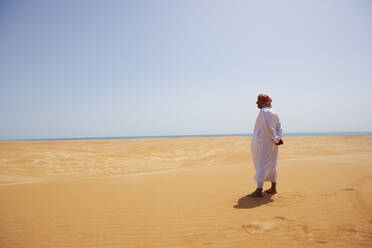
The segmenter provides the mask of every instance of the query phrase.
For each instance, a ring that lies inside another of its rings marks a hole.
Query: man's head
[[[272,100],[268,95],[264,94],[259,94],[258,97],[257,101],[256,104],[257,102],[257,106],[260,110],[261,109],[265,107],[271,107],[271,104]]]

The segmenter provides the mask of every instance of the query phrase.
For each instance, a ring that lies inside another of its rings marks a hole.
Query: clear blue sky
[[[10,1],[1,0],[0,8],[0,139],[74,137],[165,135],[232,133],[251,133],[257,113],[255,102],[258,93],[268,93],[273,99],[273,106],[279,114],[285,132],[351,131],[372,131],[372,105],[370,101],[372,90],[372,0],[266,1],[227,0],[193,1],[158,1],[44,0]]]

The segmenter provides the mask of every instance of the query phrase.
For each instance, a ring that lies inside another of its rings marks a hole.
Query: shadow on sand
[[[257,198],[245,196],[241,197],[238,201],[238,204],[234,206],[234,208],[241,209],[248,209],[258,207],[262,205],[270,203],[275,201],[272,198],[273,195],[271,194],[264,194],[264,196],[263,197],[259,197]]]

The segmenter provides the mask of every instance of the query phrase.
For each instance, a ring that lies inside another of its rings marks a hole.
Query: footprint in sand
[[[297,221],[281,216],[277,216],[273,219],[277,220],[278,226],[278,228],[283,230],[283,229],[296,240],[300,241],[312,239],[313,234],[311,232],[309,226],[297,223],[295,222]]]
[[[295,192],[297,193],[288,193],[281,195],[274,196],[274,200],[276,208],[278,206],[288,206],[294,204],[303,200],[303,196],[299,193]]]
[[[262,233],[269,230],[273,229],[274,225],[274,223],[270,222],[257,222],[253,221],[255,222],[249,222],[241,226],[241,229],[249,233],[255,234],[256,233]]]

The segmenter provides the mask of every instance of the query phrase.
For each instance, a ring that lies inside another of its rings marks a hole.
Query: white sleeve
[[[271,118],[270,114],[264,111],[262,112],[263,116],[265,129],[265,133],[269,136],[274,143],[278,143],[281,138],[281,129],[279,121],[278,123],[279,124],[276,128],[273,127]],[[279,130],[278,131],[278,127],[279,125]],[[280,131],[279,133],[277,132]]]
[[[278,117],[277,116],[278,120],[276,128],[276,136],[279,137],[279,138],[278,143],[279,141],[282,137],[282,130],[280,121]]]

